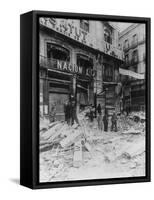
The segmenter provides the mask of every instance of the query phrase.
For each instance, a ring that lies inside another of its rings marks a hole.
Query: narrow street
[[[40,122],[40,182],[61,181],[95,179],[127,177],[141,176],[145,176],[145,120],[144,113],[140,112],[132,113],[127,116],[124,115],[118,116],[118,132],[111,132],[110,130],[111,124],[109,120],[108,132],[100,131],[97,124],[97,118],[91,123],[86,115],[86,111],[83,111],[78,115],[80,126],[76,124],[69,126],[64,122],[54,122],[50,124],[42,118]],[[140,121],[135,121],[136,117],[138,117]]]

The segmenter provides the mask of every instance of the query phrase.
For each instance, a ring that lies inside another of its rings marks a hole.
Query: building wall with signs
[[[53,102],[51,103],[52,96],[56,99],[57,96],[53,90],[56,87],[57,94],[63,94],[67,100],[68,97],[73,90],[72,75],[76,73],[77,81],[77,92],[76,96],[77,100],[78,108],[90,104],[97,106],[98,103],[95,98],[105,106],[105,97],[101,95],[97,99],[97,95],[103,92],[103,88],[104,82],[118,82],[118,66],[119,68],[123,58],[122,50],[121,52],[118,48],[118,30],[108,22],[97,21],[79,20],[47,18],[40,18],[40,38],[39,42],[40,54],[40,68],[43,72],[50,85],[48,83],[48,92],[42,93],[47,96],[43,98],[41,93],[40,99],[46,100],[41,104],[48,105],[48,111],[50,112],[51,108],[51,104],[56,104]],[[46,85],[44,77],[42,84]],[[60,86],[59,79],[64,86]],[[114,86],[112,90],[114,96]],[[48,97],[48,93],[50,93],[50,97]]]
[[[80,20],[70,19],[50,18],[40,18],[40,24],[61,34],[65,35],[65,36],[83,44],[89,47],[91,47],[114,57],[122,60],[123,58],[123,52],[119,49],[118,42],[118,32],[116,28],[110,23],[100,21],[88,20]],[[109,42],[109,40],[107,40],[111,37],[113,42]],[[104,37],[104,31],[106,31],[106,37]]]
[[[49,116],[53,107],[56,107],[56,118],[60,120],[60,119],[64,119],[64,103],[69,100],[71,94],[76,96],[77,107],[79,111],[79,109],[89,104],[94,104],[93,85],[93,70],[95,63],[95,59],[96,55],[94,51],[89,51],[85,49],[83,45],[82,46],[78,45],[72,41],[66,40],[66,37],[64,35],[55,33],[54,30],[50,31],[40,27],[40,33],[39,37],[40,37],[39,43],[40,49],[40,86],[41,90],[40,91],[40,98],[41,112],[44,112],[43,114],[48,114],[43,111],[48,107],[48,112]],[[76,84],[73,80],[74,74],[76,77]],[[43,90],[45,84],[46,86],[46,81],[48,82],[48,86]],[[74,84],[77,90],[74,93]],[[48,99],[47,102],[43,100]],[[53,57],[56,56],[57,58]]]

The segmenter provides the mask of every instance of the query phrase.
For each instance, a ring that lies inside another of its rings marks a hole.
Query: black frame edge
[[[32,83],[31,79],[32,75],[31,68],[32,70],[32,25],[33,27],[32,18],[32,12],[31,12],[20,15],[20,184],[24,186],[26,186],[32,188],[32,176],[33,178],[32,169],[32,107],[31,109],[32,101]]]

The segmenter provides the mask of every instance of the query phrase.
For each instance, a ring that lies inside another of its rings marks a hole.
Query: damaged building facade
[[[121,47],[121,50],[123,50],[125,59],[125,63],[122,68],[129,70],[145,77],[146,64],[145,39],[145,24],[133,24],[119,34],[119,43]],[[125,110],[134,111],[145,110],[145,78],[141,79],[134,78],[130,76],[123,76],[122,79],[124,91],[123,95],[124,99],[124,104]]]
[[[114,109],[120,101],[118,97],[119,68],[123,62],[123,54],[121,50],[119,50],[118,31],[112,24],[113,23],[98,21],[81,20],[71,19],[49,18],[41,17],[39,21],[39,49],[40,55],[39,55],[40,89],[40,114],[44,116],[48,116],[53,106],[56,107],[56,119],[60,120],[64,118],[64,106],[65,102],[70,100],[70,96],[75,98],[78,111],[88,105],[96,106],[100,103],[102,107],[110,110]]]

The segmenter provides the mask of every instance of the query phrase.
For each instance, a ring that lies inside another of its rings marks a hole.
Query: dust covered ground
[[[145,120],[144,113],[133,113],[128,116],[122,115],[118,117],[118,132],[111,132],[110,130],[106,132],[98,130],[97,122],[96,118],[92,123],[86,116],[86,112],[83,112],[78,115],[80,126],[75,123],[72,127],[63,122],[54,122],[50,124],[44,119],[40,119],[40,182],[68,181],[71,180],[99,179],[108,178],[133,177],[138,176],[145,176]],[[111,125],[109,124],[109,130]]]

